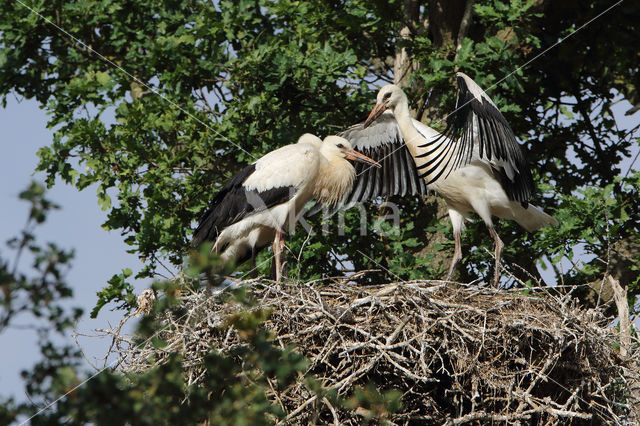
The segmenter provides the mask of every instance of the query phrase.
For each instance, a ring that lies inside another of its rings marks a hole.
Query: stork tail
[[[529,204],[525,210],[518,202],[518,208],[514,213],[514,220],[516,220],[518,224],[528,231],[531,232],[538,230],[538,229],[548,225],[558,226],[558,221],[554,218],[546,213],[540,208],[531,204]]]

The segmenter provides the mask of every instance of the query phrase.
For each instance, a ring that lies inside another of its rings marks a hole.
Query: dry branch
[[[634,423],[639,421],[633,408],[637,404],[631,384],[639,383],[637,367],[619,356],[617,337],[606,319],[596,311],[582,309],[567,300],[544,292],[527,295],[518,292],[422,281],[372,286],[359,286],[336,282],[289,283],[281,286],[267,281],[253,284],[252,291],[261,308],[273,312],[264,325],[280,346],[293,345],[310,361],[308,373],[315,376],[325,387],[337,389],[340,395],[348,398],[356,387],[372,383],[380,390],[399,389],[403,394],[403,408],[389,417],[390,424],[513,424],[520,423],[555,424]],[[237,303],[221,303],[223,293],[202,290],[182,295],[182,319],[168,311],[162,321],[166,327],[159,334],[169,345],[159,350],[151,344],[122,351],[122,368],[128,371],[144,371],[167,358],[171,349],[182,352],[189,385],[204,380],[203,358],[212,348],[229,353],[244,342],[235,329],[226,327],[228,317],[242,309]],[[306,424],[311,421],[327,424],[360,424],[362,419],[357,412],[332,405],[326,398],[316,396],[301,380],[290,387],[279,391],[274,385],[269,396],[289,413],[285,423]]]

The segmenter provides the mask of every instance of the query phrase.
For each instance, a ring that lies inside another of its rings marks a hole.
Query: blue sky
[[[46,222],[36,230],[37,241],[41,244],[52,242],[65,249],[75,249],[75,258],[66,280],[74,290],[74,298],[67,306],[81,306],[85,312],[77,328],[78,333],[95,335],[94,329],[105,329],[117,324],[122,317],[121,313],[103,309],[97,319],[89,319],[89,312],[95,306],[96,294],[112,275],[128,267],[135,271],[140,269],[141,265],[136,256],[126,253],[127,248],[118,232],[106,232],[100,227],[107,216],[96,203],[96,187],[90,187],[81,192],[70,186],[59,183],[48,192],[48,198],[59,205],[61,209],[50,213]],[[53,133],[46,128],[47,117],[44,111],[39,109],[36,101],[19,100],[9,95],[7,108],[0,109],[0,124],[3,135],[0,159],[0,251],[4,258],[8,255],[5,241],[19,234],[28,216],[28,204],[18,199],[18,195],[32,179],[44,183],[44,173],[34,173],[37,163],[37,149],[51,143]],[[0,334],[1,347],[12,349],[3,351],[0,367],[0,396],[13,395],[22,401],[25,397],[19,371],[29,368],[40,359],[36,332],[19,328],[11,328]],[[101,366],[110,341],[106,339],[79,337],[80,342],[89,359],[99,358],[95,362]],[[16,319],[15,325],[32,324],[32,319],[25,315]],[[32,260],[24,256],[20,265],[21,271],[28,271]],[[151,284],[147,281],[135,282],[138,292]]]

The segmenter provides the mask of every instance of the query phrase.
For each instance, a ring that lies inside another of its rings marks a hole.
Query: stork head
[[[314,191],[314,195],[320,202],[330,205],[335,205],[347,195],[351,191],[356,175],[356,170],[352,164],[346,160],[352,160],[372,165],[372,166],[381,167],[376,161],[354,150],[348,140],[338,136],[328,136],[324,140],[320,149],[320,154],[325,160],[320,163],[320,169],[315,181]]]
[[[397,105],[401,104],[402,102],[407,103],[407,98],[401,88],[393,84],[389,84],[381,88],[378,93],[376,104],[364,124],[363,128],[368,127],[372,123],[383,113],[388,109],[393,111]]]
[[[322,147],[323,154],[347,159],[372,165],[379,168],[382,167],[378,162],[353,149],[348,140],[338,136],[327,136],[324,140]]]

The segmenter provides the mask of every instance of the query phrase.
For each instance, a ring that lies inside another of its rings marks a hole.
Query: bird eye
[[[341,143],[340,143],[336,145],[338,148],[343,149],[346,147]]]
[[[388,100],[390,98],[391,94],[391,92],[388,92],[384,94],[383,99],[384,100]]]

